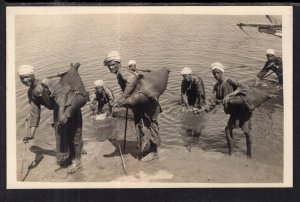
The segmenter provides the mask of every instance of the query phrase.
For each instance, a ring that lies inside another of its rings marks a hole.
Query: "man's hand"
[[[64,125],[65,124],[67,123],[68,119],[68,117],[64,114],[63,114],[59,116],[59,120],[60,124]]]
[[[193,107],[192,110],[194,114],[198,114],[199,113],[199,109],[195,107]]]
[[[113,105],[113,107],[117,107],[118,108],[122,107],[124,103],[124,99],[120,98],[120,99],[116,101]]]
[[[261,84],[261,80],[257,77],[256,76],[256,81],[254,85],[256,87],[257,87]]]
[[[30,140],[34,139],[34,136],[29,136],[27,137],[27,136],[22,139],[24,141],[22,142],[26,144],[27,142],[28,144]]]
[[[223,100],[223,104],[227,104],[229,102],[230,96],[231,95],[229,95],[225,96],[225,98]]]
[[[205,111],[205,107],[202,106],[199,110],[199,108],[195,108],[194,106],[193,111],[194,114],[199,114],[204,111]]]

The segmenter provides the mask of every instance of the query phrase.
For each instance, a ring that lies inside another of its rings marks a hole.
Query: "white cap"
[[[97,87],[103,87],[104,83],[103,80],[97,80],[94,82],[94,86]]]
[[[18,72],[19,76],[24,75],[33,75],[35,74],[34,67],[33,67],[29,65],[23,65],[18,68]]]
[[[116,51],[112,51],[108,53],[107,53],[106,57],[104,61],[104,66],[107,62],[114,61],[121,62],[121,58],[118,52]]]
[[[129,60],[128,65],[129,66],[135,64],[136,66],[136,61],[134,60]]]
[[[181,72],[181,75],[185,75],[192,74],[192,72],[191,68],[187,67],[184,67]]]
[[[275,55],[275,50],[271,49],[267,49],[266,52],[266,54],[271,55]]]
[[[213,63],[212,64],[210,67],[211,71],[214,71],[212,70],[217,69],[224,73],[225,70],[223,65],[221,63],[217,62]]]

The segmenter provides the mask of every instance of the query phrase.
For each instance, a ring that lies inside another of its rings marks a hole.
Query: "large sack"
[[[229,107],[230,105],[235,106],[239,105],[241,106],[243,105],[247,107],[251,111],[258,107],[267,100],[270,99],[268,92],[255,88],[250,87],[248,92],[246,96],[240,95],[235,96],[230,99],[229,102]]]
[[[89,98],[88,94],[85,89],[83,82],[78,73],[78,69],[80,65],[80,63],[76,63],[75,65],[71,64],[71,68],[66,72],[62,75],[58,83],[58,87],[56,92],[54,93],[57,98],[58,105],[61,107],[64,105],[66,108],[64,113],[65,113],[67,117],[71,117],[75,112],[75,111],[84,106]],[[65,89],[63,94],[62,89]],[[62,96],[64,99],[59,98]]]
[[[167,86],[169,73],[170,71],[165,68],[161,68],[163,69],[156,70],[146,73],[144,73],[142,78],[138,79],[136,87],[129,98],[127,98],[124,104],[124,106],[131,108],[136,107],[143,107],[148,106],[152,99],[153,100],[158,101],[158,100],[160,96],[165,90]]]
[[[143,78],[142,78],[138,80],[136,89],[135,89],[134,93],[141,92],[148,96],[158,100],[160,96],[165,90],[167,86],[169,73],[170,71],[166,68],[160,68],[162,69],[154,70],[152,71],[147,73],[143,73]]]

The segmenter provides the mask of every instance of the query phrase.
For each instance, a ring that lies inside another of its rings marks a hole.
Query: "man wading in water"
[[[233,150],[233,129],[239,127],[242,129],[246,137],[247,153],[247,157],[251,159],[251,152],[252,140],[251,136],[252,130],[251,122],[252,112],[244,105],[230,105],[230,99],[236,95],[241,95],[245,96],[249,91],[249,87],[245,84],[241,82],[228,78],[224,77],[223,72],[224,74],[224,66],[220,63],[216,62],[211,65],[211,70],[214,77],[217,81],[213,89],[213,93],[210,99],[208,104],[203,107],[202,110],[206,110],[208,112],[212,110],[220,104],[223,104],[225,113],[231,115],[225,128],[225,133],[227,141],[229,151],[229,155],[231,155]]]
[[[282,67],[282,60],[280,57],[276,57],[275,52],[273,49],[268,49],[266,52],[267,61],[266,62],[263,68],[259,72],[256,77],[256,84],[254,85],[258,86],[263,78],[265,77],[269,70],[273,71],[277,76],[278,78],[279,87],[282,86],[283,82]]]
[[[158,131],[159,130],[158,125],[157,119],[158,115],[161,111],[160,105],[157,100],[153,100],[146,96],[143,92],[132,95],[132,92],[136,89],[138,79],[136,75],[127,68],[123,68],[121,65],[121,59],[119,53],[116,51],[110,51],[107,55],[104,61],[104,65],[107,66],[110,71],[116,75],[119,84],[123,92],[123,93],[120,99],[116,101],[115,106],[118,107],[124,106],[127,107],[127,103],[129,96],[134,96],[130,99],[132,103],[140,103],[130,106],[133,110],[137,136],[138,141],[137,145],[141,148],[142,155],[141,161],[147,162],[158,158],[157,147],[160,143],[160,137]]]
[[[39,80],[35,78],[35,73],[33,67],[29,65],[23,65],[19,67],[18,72],[21,82],[28,87],[29,87],[28,91],[28,95],[29,103],[31,107],[29,115],[29,128],[28,132],[24,138],[22,142],[27,143],[35,137],[36,129],[39,125],[40,121],[41,110],[41,106],[45,106],[48,110],[54,110],[53,115],[53,121],[56,122],[58,121],[58,106],[55,102],[50,89],[46,86]],[[59,148],[61,144],[58,138],[56,143],[57,163],[62,167],[66,167],[70,164],[68,160],[62,158],[59,152]],[[54,130],[57,137],[58,130]]]
[[[90,107],[94,114],[97,114],[106,113],[106,115],[110,115],[112,112],[112,107],[114,103],[114,98],[113,93],[111,89],[105,86],[103,80],[96,80],[94,83],[95,90],[90,99],[91,101]]]
[[[205,105],[206,104],[205,99],[206,99],[204,85],[203,80],[198,76],[192,73],[192,69],[188,67],[184,67],[181,72],[181,74],[183,78],[181,86],[181,94],[182,106],[187,109],[191,109],[195,115],[196,114],[197,114],[201,107]],[[187,129],[187,132],[192,131],[192,135],[195,136],[200,136],[200,131],[195,131],[195,135],[193,130]]]

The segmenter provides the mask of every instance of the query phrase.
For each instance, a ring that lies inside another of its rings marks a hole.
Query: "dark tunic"
[[[114,102],[114,98],[112,90],[109,88],[104,86],[102,92],[96,92],[96,90],[92,96],[91,108],[93,112],[94,111],[95,111],[97,107],[97,113],[99,113],[101,112],[104,105],[108,104],[110,112]]]
[[[209,102],[205,107],[207,111],[210,111],[214,109],[217,105],[221,103],[224,98],[227,95],[233,92],[238,88],[242,91],[241,92],[238,96],[243,96],[247,94],[249,90],[249,87],[245,84],[241,82],[229,78],[225,78],[223,82],[221,83],[217,82],[214,87],[212,96],[209,100]],[[244,132],[248,132],[251,128],[251,120],[252,112],[244,105],[237,106],[228,104],[229,105],[224,105],[224,109],[225,113],[230,114],[230,117],[228,123],[227,122],[228,127],[233,128],[238,127],[243,128]]]
[[[49,89],[44,87],[39,80],[35,79],[34,84],[35,88],[30,87],[28,91],[28,96],[29,102],[31,106],[29,117],[29,127],[38,127],[38,126],[40,122],[41,106],[44,106],[50,110],[54,110],[55,104],[53,97],[51,97],[51,93]]]
[[[160,138],[158,130],[158,124],[157,119],[158,115],[161,111],[160,105],[159,105],[158,101],[152,100],[154,99],[150,99],[145,95],[139,92],[138,98],[144,101],[141,101],[142,105],[138,106],[132,108],[134,115],[134,120],[136,129],[136,133],[138,141],[138,145],[141,146],[141,151],[143,152],[151,149],[151,145],[160,145]],[[122,98],[127,99],[135,89],[137,85],[137,79],[136,75],[132,73],[129,69],[125,68],[120,68],[117,73],[118,82],[123,92]]]
[[[257,76],[261,81],[267,73],[271,70],[276,74],[278,78],[279,84],[282,84],[283,82],[282,65],[282,59],[280,57],[276,57],[274,60],[268,61],[270,60],[266,61],[266,62],[263,68],[261,69],[257,75]]]
[[[136,86],[137,82],[137,78],[135,74],[128,69],[126,68],[120,68],[117,73],[117,77],[118,83],[121,88],[123,92],[122,98],[126,99],[127,98],[129,97],[134,90]]]
[[[206,100],[204,85],[203,81],[199,76],[192,74],[192,81],[190,81],[190,82],[184,79],[182,80],[181,91],[181,97],[183,102],[183,96],[187,96],[188,105],[198,108],[199,108],[204,105],[205,105],[205,98]]]

